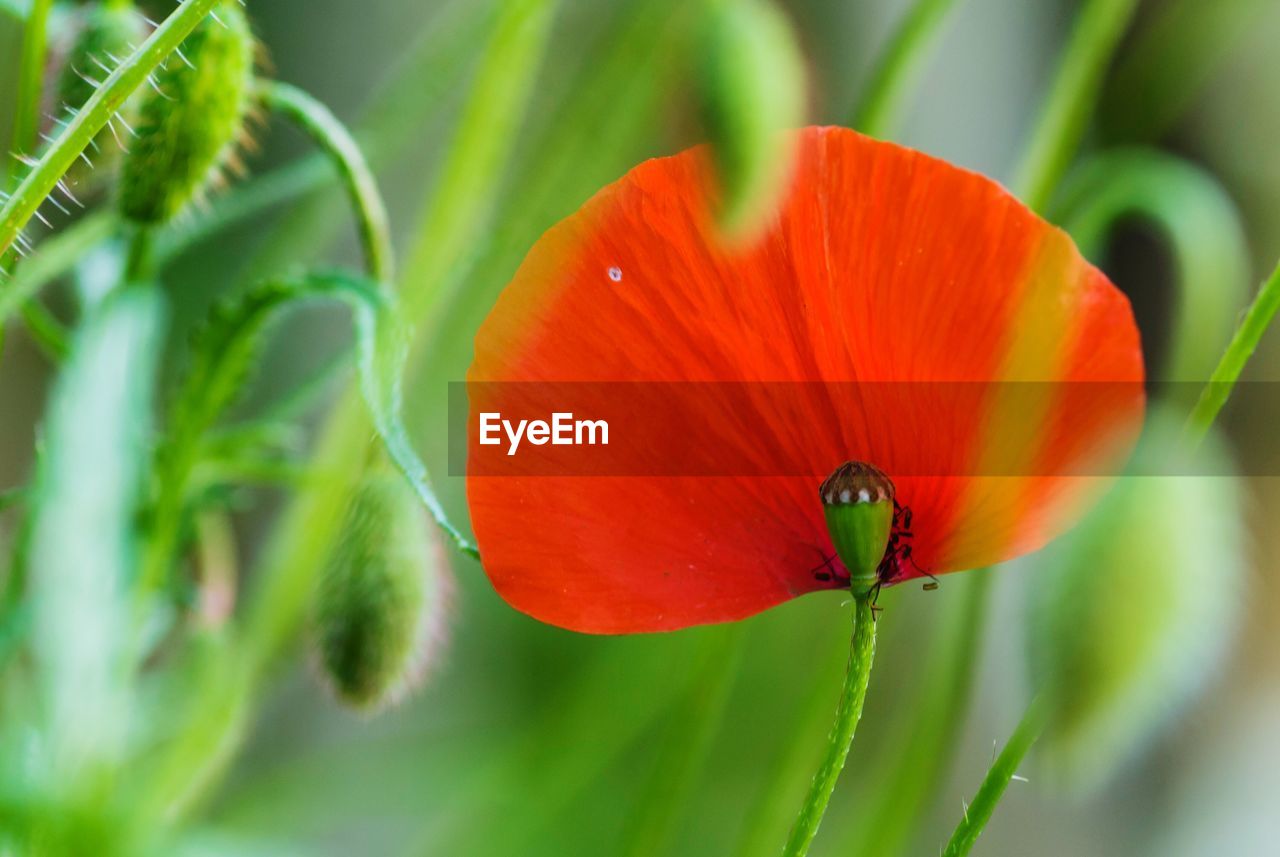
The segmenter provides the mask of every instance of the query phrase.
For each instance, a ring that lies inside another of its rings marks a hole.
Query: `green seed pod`
[[[783,14],[768,0],[711,0],[696,41],[696,85],[701,114],[711,144],[721,195],[718,215],[722,229],[729,238],[744,240],[766,223],[787,180],[791,166],[789,130],[803,123],[806,85],[802,56],[793,32]]]
[[[215,180],[235,149],[249,107],[253,70],[254,42],[246,16],[236,0],[227,0],[183,42],[181,56],[169,56],[143,93],[136,139],[127,143],[129,152],[124,161],[120,185],[120,208],[125,217],[140,224],[156,224],[172,219]]]
[[[146,26],[143,18],[129,3],[109,2],[86,6],[80,31],[68,50],[56,84],[57,109],[80,110],[97,89],[95,82],[103,80],[122,58],[129,56],[145,36]],[[136,117],[135,100],[131,100],[122,110],[124,123],[113,122],[113,129],[100,132],[85,154],[101,172],[118,162],[126,123],[132,123]],[[68,175],[72,184],[86,184],[94,175],[82,159],[74,165]]]
[[[312,616],[313,633],[320,667],[337,696],[352,707],[374,712],[414,689],[423,677],[442,632],[449,588],[445,556],[416,495],[400,474],[383,469],[366,475],[349,502],[334,551],[321,576]]]
[[[860,462],[847,462],[839,467],[821,485],[819,491],[830,536],[838,556],[850,574],[850,588],[856,596],[866,595],[879,581],[877,574],[892,530],[895,490],[892,481],[876,467]]]
[[[1237,477],[1224,475],[1190,475],[1188,454],[1181,444],[1179,419],[1156,412],[1135,462],[1144,474],[1164,472],[1181,474],[1122,478],[1076,530],[1044,551],[1046,565],[1031,580],[1029,647],[1035,679],[1052,711],[1039,750],[1054,779],[1072,791],[1085,791],[1104,784],[1117,769],[1159,734],[1209,679],[1232,637],[1245,569],[1241,487]],[[1196,458],[1200,473],[1231,474],[1228,456],[1212,436]]]

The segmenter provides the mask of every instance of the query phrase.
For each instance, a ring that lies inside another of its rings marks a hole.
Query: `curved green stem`
[[[1280,265],[1262,286],[1222,357],[1188,419],[1186,429],[1188,437],[1193,443],[1199,443],[1208,432],[1231,393],[1237,380],[1280,307]]]
[[[851,119],[851,126],[871,136],[882,137],[892,133],[900,118],[906,93],[915,82],[928,53],[949,13],[955,4],[955,0],[917,0],[896,29],[882,58],[877,64],[872,78]]]
[[[1014,189],[1033,210],[1042,211],[1067,168],[1083,136],[1096,100],[1102,79],[1116,46],[1136,11],[1138,0],[1090,0],[1077,20],[1061,61],[1050,93],[1039,116],[1032,137],[1013,182]]]
[[[260,93],[266,106],[292,121],[311,138],[330,158],[336,166],[358,221],[360,240],[370,275],[375,279],[385,283],[394,282],[394,261],[388,215],[374,176],[361,150],[349,131],[326,106],[299,88],[279,82],[261,84]]]
[[[783,852],[784,857],[804,857],[814,839],[848,755],[862,712],[875,650],[875,618],[870,598],[863,597],[854,599],[853,630],[846,676],[823,760],[813,780]]]
[[[969,853],[990,818],[1027,752],[1043,731],[1048,709],[1042,697],[1036,697],[1028,707],[1020,723],[990,768],[972,802],[966,805],[963,817],[957,826],[944,852],[943,857],[961,857]]]
[[[1181,382],[1201,382],[1209,375],[1237,321],[1239,307],[1246,303],[1249,281],[1250,259],[1244,225],[1230,196],[1212,176],[1190,162],[1153,150],[1127,148],[1111,150],[1092,157],[1073,174],[1054,205],[1053,218],[1068,230],[1086,256],[1097,259],[1116,224],[1128,218],[1138,218],[1159,232],[1176,267],[1173,328],[1166,360],[1149,373],[1158,378]]]
[[[0,210],[0,253],[6,251],[45,199],[53,192],[66,172],[134,91],[140,87],[155,68],[170,55],[220,0],[185,0],[153,33],[142,46],[116,68],[72,120],[68,123]]]
[[[438,260],[408,278],[404,308],[410,318],[419,318],[423,308],[443,299],[435,279],[480,233],[483,214],[492,206],[494,186],[514,136],[513,129],[524,112],[534,73],[545,48],[556,3],[540,0],[505,5],[500,13],[468,103],[468,110],[455,140],[427,218],[432,238],[451,243],[420,252]],[[362,453],[370,435],[370,421],[356,395],[348,395],[338,404],[324,428],[313,462],[335,476],[325,484],[299,494],[277,527],[264,556],[260,592],[245,629],[246,647],[255,676],[269,669],[301,617],[310,583],[330,545],[322,522],[337,520],[349,488],[363,465]],[[453,229],[443,228],[453,219]]]

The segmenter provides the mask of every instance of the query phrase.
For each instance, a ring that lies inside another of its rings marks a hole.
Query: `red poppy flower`
[[[516,608],[554,625],[596,633],[646,632],[742,618],[800,594],[843,585],[817,490],[822,479],[847,460],[867,461],[890,475],[900,504],[910,510],[911,560],[889,563],[885,583],[987,565],[1036,549],[1066,527],[1097,472],[1089,462],[1132,444],[1141,420],[1143,366],[1136,326],[1127,299],[1081,257],[1066,234],[1044,222],[992,181],[916,152],[836,127],[797,131],[793,176],[775,221],[750,247],[725,246],[717,239],[709,153],[703,148],[644,163],[599,194],[538,241],[476,335],[467,494],[484,567],[499,593]],[[574,381],[599,408],[637,419],[654,410],[636,384],[736,383],[745,387],[706,409],[707,437],[649,438],[630,449],[634,470],[540,471],[479,468],[478,414],[520,397],[500,391]],[[801,395],[781,405],[766,387],[797,382],[816,391],[840,383],[887,384],[883,392],[847,408],[827,394]],[[680,445],[701,448],[716,466],[690,475],[660,465]],[[780,449],[789,455],[786,469],[760,462]],[[1091,382],[1120,382],[1101,396]]]

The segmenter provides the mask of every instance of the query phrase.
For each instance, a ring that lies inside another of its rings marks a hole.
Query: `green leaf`
[[[39,668],[49,754],[45,765],[65,788],[90,788],[95,777],[120,759],[128,726],[128,685],[136,641],[131,630],[136,624],[128,589],[134,566],[136,517],[148,447],[148,422],[162,327],[162,305],[158,292],[133,288],[107,299],[80,331],[50,400],[37,490],[31,552],[32,651]]]

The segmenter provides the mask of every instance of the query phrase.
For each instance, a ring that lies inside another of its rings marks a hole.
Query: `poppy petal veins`
[[[814,573],[833,553],[816,490],[823,478],[847,459],[874,463],[892,476],[901,503],[913,510],[912,562],[901,579],[991,564],[1037,548],[1068,525],[1098,481],[1088,463],[1129,449],[1141,422],[1143,365],[1137,331],[1127,299],[1079,255],[1068,236],[1040,219],[992,181],[916,152],[836,127],[799,130],[791,186],[774,224],[750,247],[727,247],[717,240],[706,148],[643,163],[552,229],[535,245],[477,334],[469,385],[494,385],[513,407],[526,386],[584,381],[599,410],[649,418],[643,390],[621,404],[610,382],[665,384],[740,382],[735,394],[685,403],[700,433],[676,439],[719,467],[712,476],[670,472],[673,443],[626,449],[635,471],[562,474],[468,472],[468,501],[486,571],[500,594],[516,608],[552,624],[596,634],[655,631],[742,618],[803,593],[840,585],[837,577]],[[873,391],[846,399],[823,391],[825,385],[851,383]],[[477,407],[473,396],[468,453],[476,460]],[[803,476],[773,466],[778,455],[800,462]],[[789,399],[770,391],[797,383],[807,393]],[[1122,382],[1100,393],[1086,382]]]

